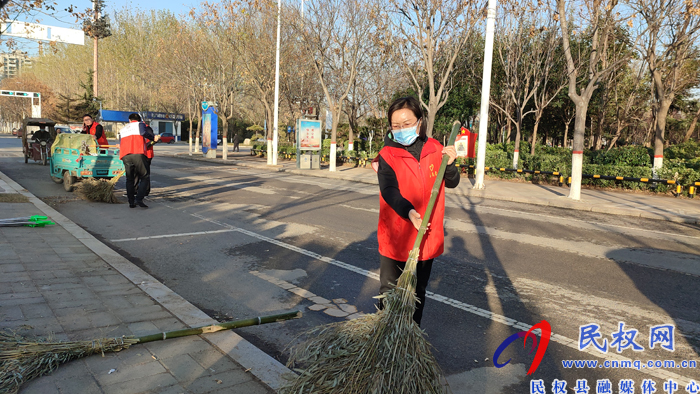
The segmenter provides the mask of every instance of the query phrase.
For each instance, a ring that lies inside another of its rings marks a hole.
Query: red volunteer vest
[[[119,131],[120,139],[120,159],[129,154],[139,154],[146,155],[145,140],[139,131],[139,122],[131,122]]]
[[[97,140],[98,144],[98,145],[102,146],[103,145],[109,145],[108,141],[106,137],[106,132],[103,130],[102,136]],[[97,122],[93,122],[93,123],[89,130],[89,133],[94,136],[96,133],[96,127],[98,124]]]
[[[423,217],[426,211],[432,189],[442,161],[442,145],[434,139],[428,138],[423,147],[419,163],[406,149],[391,147],[383,147],[379,154],[395,172],[401,195],[413,204],[416,211]],[[380,193],[380,206],[378,232],[379,254],[400,261],[406,261],[416,239],[418,233],[410,220],[402,218],[385,202]],[[444,250],[444,231],[443,227],[445,202],[444,197],[444,180],[443,180],[430,220],[430,224],[422,241],[419,260],[426,260],[434,258],[442,254]]]
[[[153,145],[151,145],[149,140],[145,140],[146,145],[146,149],[145,154],[147,158],[152,159],[154,156],[154,152]]]

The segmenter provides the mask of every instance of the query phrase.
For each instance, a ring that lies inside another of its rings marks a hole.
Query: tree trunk
[[[201,106],[198,106],[197,115],[197,128],[195,142],[194,152],[197,153],[199,152],[200,135],[201,131]]]
[[[189,102],[188,105],[188,112],[189,124],[188,135],[189,151],[189,155],[192,155],[192,145],[193,141],[192,136],[193,122],[192,120],[193,116],[191,102]]]
[[[533,142],[532,142],[530,155],[535,155],[535,149],[537,138],[538,129],[540,118],[539,116],[536,116],[533,132],[532,137]],[[547,140],[546,134],[544,140],[546,146],[546,138]]]
[[[689,141],[697,125],[698,121],[700,118],[700,104],[697,112],[689,128],[684,137],[683,141],[684,143]]]
[[[576,103],[576,115],[575,119],[573,143],[571,183],[570,192],[568,198],[575,200],[580,200],[581,191],[582,169],[585,131],[585,127],[588,105],[588,101],[584,99],[580,99],[581,102]]]
[[[431,100],[428,106],[427,115],[427,127],[426,134],[429,138],[433,138],[433,129],[436,115],[437,111],[437,99]]]
[[[349,127],[348,144],[347,151],[353,151],[354,149],[354,140],[353,123],[351,120],[349,123]]]
[[[339,106],[331,109],[332,115],[332,122],[331,141],[329,163],[329,171],[334,172],[336,171],[337,139],[337,128],[339,121],[340,110]]]
[[[266,140],[267,164],[272,166],[272,154],[273,156],[272,147],[273,132],[274,120],[273,111],[267,101],[263,101],[265,108],[267,120],[266,125],[267,125],[266,136]]]
[[[659,104],[656,116],[655,136],[654,147],[654,162],[653,169],[660,169],[663,165],[664,138],[667,115],[672,102],[670,99],[662,99]]]
[[[228,119],[225,113],[224,112],[222,118],[221,116],[222,122],[223,135],[222,138],[222,158],[223,160],[227,160],[227,141],[228,123]]]
[[[516,129],[516,136],[514,149],[513,162],[513,167],[511,168],[518,169],[519,167],[519,150],[521,137],[522,119],[521,111],[518,109],[516,109],[517,113],[516,114],[517,118]]]

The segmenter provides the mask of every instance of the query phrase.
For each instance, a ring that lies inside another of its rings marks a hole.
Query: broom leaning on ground
[[[84,180],[76,184],[76,193],[83,198],[88,200],[97,202],[118,203],[118,199],[114,195],[114,189],[117,182],[124,173],[124,171],[120,171],[118,175],[110,180],[90,178]]]
[[[50,373],[66,362],[95,354],[103,354],[109,352],[116,352],[126,349],[135,344],[208,333],[287,320],[301,317],[301,311],[294,311],[281,314],[229,322],[213,325],[160,333],[139,337],[126,337],[106,338],[84,341],[63,342],[31,341],[13,333],[0,332],[0,393],[16,394],[21,385],[33,379]]]
[[[419,394],[448,392],[441,370],[430,350],[430,346],[423,332],[412,319],[415,309],[416,269],[421,243],[440,189],[449,157],[445,154],[431,192],[431,196],[416,239],[403,272],[400,276],[395,287],[384,295],[384,309],[355,319],[314,328],[306,333],[310,339],[292,348],[288,366],[300,365],[306,369],[295,369],[299,373],[282,389],[281,393],[388,394]],[[448,145],[453,145],[460,127],[460,122],[454,122]]]

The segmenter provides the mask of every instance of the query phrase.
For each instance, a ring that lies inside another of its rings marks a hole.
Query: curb
[[[4,181],[7,186],[18,193],[27,197],[34,206],[48,216],[58,225],[62,227],[108,264],[160,304],[189,327],[217,324],[218,322],[157,280],[103,243],[66,217],[51,207],[0,171],[0,182]],[[288,368],[231,330],[214,333],[201,337],[225,355],[234,360],[263,383],[267,385],[277,392],[287,381],[281,376],[291,372]]]
[[[534,201],[530,199],[522,198],[516,196],[510,197],[487,195],[485,191],[469,189],[465,190],[446,189],[447,193],[469,197],[474,197],[539,206],[558,208],[620,216],[625,216],[687,224],[700,224],[700,217],[681,215],[668,216],[663,214],[631,209],[589,205],[575,200],[549,201]],[[374,177],[370,180],[362,178],[351,178],[337,172],[333,173],[326,171],[300,170],[296,169],[288,170],[279,165],[275,167],[264,164],[259,165],[247,163],[237,160],[210,159],[191,156],[187,154],[163,154],[160,156],[195,161],[200,161],[244,167],[276,172],[284,172],[296,175],[333,179],[377,185],[378,181]]]

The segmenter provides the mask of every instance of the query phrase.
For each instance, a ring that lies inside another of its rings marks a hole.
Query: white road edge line
[[[190,214],[198,218],[276,245],[333,265],[365,276],[379,281],[379,275],[373,272],[359,268],[354,266],[281,241],[205,217],[199,214]],[[426,296],[431,299],[470,313],[525,331],[529,330],[533,326],[502,315],[431,292],[427,291]],[[691,379],[663,369],[643,369],[638,372],[664,380],[671,378],[684,386],[688,384]],[[598,352],[590,348],[580,352],[586,353],[594,357],[612,361],[632,361],[632,359],[616,354],[608,354],[602,355]],[[561,344],[575,350],[579,350],[577,341],[558,334],[552,334],[551,341]],[[539,331],[532,331],[539,335]]]
[[[110,242],[117,243],[119,242],[136,241],[165,238],[177,237],[190,236],[202,235],[222,233],[231,232],[236,230],[226,229],[224,230],[217,230],[209,231],[195,232],[175,234],[170,234],[150,236],[141,237],[110,240]]]

